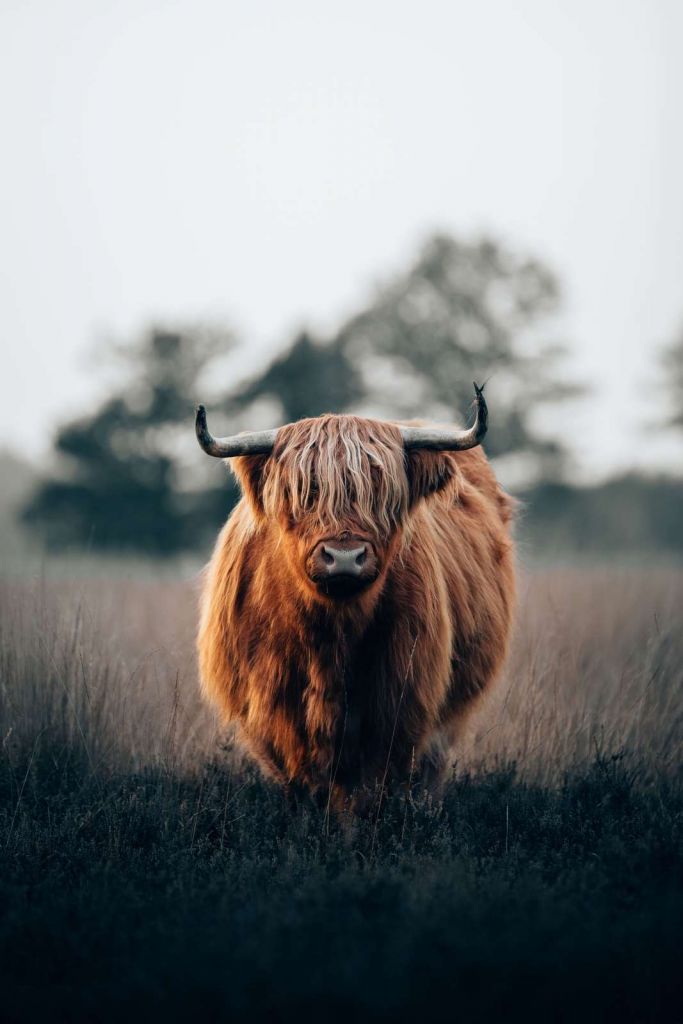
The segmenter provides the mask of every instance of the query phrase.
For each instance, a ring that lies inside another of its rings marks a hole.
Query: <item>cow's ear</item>
[[[458,471],[454,456],[450,453],[415,450],[406,453],[406,465],[409,488],[410,504],[414,504],[419,500],[439,491],[455,477]]]
[[[269,456],[265,455],[252,455],[250,456],[242,456],[231,459],[231,467],[241,487],[243,493],[250,505],[254,514],[258,518],[262,518],[264,513],[262,494],[264,469]]]

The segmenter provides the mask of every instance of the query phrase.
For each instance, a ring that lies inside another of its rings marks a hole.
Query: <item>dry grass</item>
[[[582,767],[596,758],[621,752],[647,771],[671,773],[679,768],[683,734],[683,572],[599,569],[537,571],[523,579],[516,635],[506,675],[472,718],[459,758],[459,767],[491,769],[515,762],[519,776],[538,783],[558,782],[567,771]],[[198,697],[193,645],[196,611],[196,581],[101,579],[92,576],[79,580],[41,578],[6,582],[0,589],[0,733],[6,755],[30,748],[45,731],[82,751],[95,768],[136,769],[161,762],[188,769],[214,757],[219,739],[215,722]]]
[[[683,740],[683,573],[679,570],[566,569],[538,571],[523,580],[516,635],[505,676],[473,723],[463,755],[464,763],[481,762],[486,766],[515,762],[523,776],[542,783],[559,781],[564,772],[584,767],[597,757],[623,753],[642,768],[670,773],[679,769]]]
[[[46,730],[69,747],[80,748],[94,768],[134,770],[162,761],[190,767],[201,754],[209,754],[216,738],[212,719],[199,700],[194,661],[193,638],[195,615],[194,586],[186,582],[97,579],[88,577],[78,580],[11,581],[3,586],[0,598],[1,729],[7,746],[24,749]]]
[[[305,802],[291,810],[278,792],[221,756],[216,723],[198,699],[194,661],[195,587],[191,581],[156,579],[139,565],[134,574],[70,580],[63,574],[0,585],[0,985],[3,1021],[185,1019],[276,1021],[323,1019],[330,1022],[429,1020],[601,1022],[680,1021],[680,924],[683,914],[683,789],[680,778],[683,578],[675,571],[562,570],[533,573],[524,582],[517,635],[505,680],[473,719],[459,761],[460,772],[438,807],[421,795],[393,794],[376,820],[357,823],[350,834]]]

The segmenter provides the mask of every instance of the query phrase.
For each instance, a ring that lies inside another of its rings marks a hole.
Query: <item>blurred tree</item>
[[[519,494],[525,510],[519,521],[518,536],[528,555],[546,560],[573,557],[605,559],[619,554],[621,566],[630,562],[653,564],[651,558],[657,555],[675,559],[678,565],[683,555],[683,480],[670,477],[628,473],[594,485],[576,486],[560,482],[542,482]]]
[[[541,343],[538,326],[558,308],[558,285],[551,272],[536,260],[514,255],[488,239],[466,244],[439,234],[426,243],[414,264],[382,287],[367,307],[349,319],[327,344],[314,343],[304,334],[244,389],[232,396],[233,407],[242,407],[266,394],[278,396],[285,420],[352,408],[396,417],[418,416],[449,420],[472,401],[472,381],[491,378],[492,422],[486,446],[491,455],[526,454],[533,461],[537,476],[558,476],[564,454],[560,442],[539,436],[530,420],[538,406],[577,394],[580,389],[561,380],[558,368],[564,353],[562,348]]]
[[[259,375],[233,395],[228,405],[234,409],[241,409],[258,399],[266,397],[276,399],[281,405],[283,422],[291,422],[307,416],[316,416],[328,411],[346,409],[363,399],[365,391],[360,375],[340,346],[325,344],[315,340],[307,332],[301,332],[285,352],[279,356]]]
[[[681,330],[677,338],[668,346],[664,349],[661,359],[665,391],[668,392],[670,411],[663,423],[664,427],[683,429],[683,330]]]
[[[68,423],[58,431],[54,447],[65,473],[42,482],[24,510],[23,518],[41,532],[49,547],[90,546],[97,549],[128,548],[163,554],[196,544],[201,539],[196,533],[225,515],[232,502],[222,475],[218,486],[195,492],[184,491],[178,474],[179,454],[183,448],[180,434],[190,437],[198,379],[210,362],[227,351],[233,340],[224,332],[194,329],[186,331],[151,330],[136,343],[112,349],[124,372],[122,385],[93,415]]]

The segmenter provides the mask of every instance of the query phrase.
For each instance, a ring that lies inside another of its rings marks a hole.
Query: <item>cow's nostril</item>
[[[322,549],[322,558],[325,564],[329,565],[333,564],[335,560],[333,555],[327,550],[324,546]]]
[[[361,566],[365,563],[367,556],[367,550],[363,549],[356,557],[355,561],[357,566]]]

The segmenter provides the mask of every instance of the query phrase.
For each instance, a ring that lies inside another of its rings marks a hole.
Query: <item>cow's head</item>
[[[215,439],[208,432],[204,407],[197,408],[196,431],[201,448],[214,457],[235,458],[233,466],[257,520],[268,520],[279,531],[277,550],[284,571],[292,572],[308,593],[321,602],[350,601],[381,583],[398,547],[416,503],[442,488],[453,476],[456,464],[446,453],[471,448],[480,443],[487,429],[487,409],[482,390],[475,385],[477,412],[474,424],[467,430],[429,426],[408,426],[343,415],[326,415],[293,423],[274,430]]]

